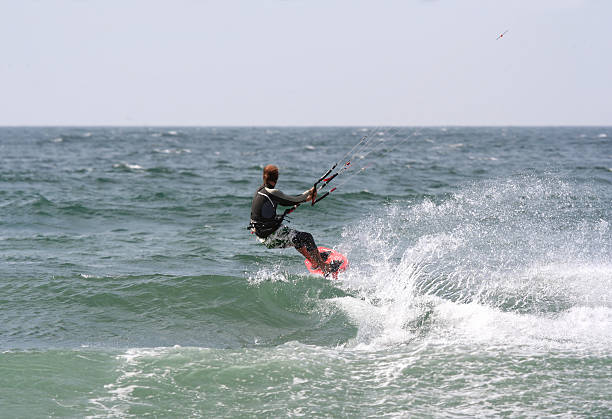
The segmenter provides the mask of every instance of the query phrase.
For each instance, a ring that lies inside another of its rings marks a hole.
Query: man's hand
[[[309,193],[307,200],[308,201],[309,199],[312,203],[313,206],[316,199],[317,193],[316,187],[313,186],[310,190]]]

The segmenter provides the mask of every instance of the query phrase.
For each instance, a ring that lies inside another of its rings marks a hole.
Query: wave
[[[141,166],[137,164],[132,164],[124,162],[120,162],[122,163],[117,163],[112,166],[115,170],[116,169],[127,172],[138,171],[143,170],[145,169]]]
[[[338,248],[348,254],[352,266],[342,282],[344,288],[358,290],[360,298],[344,297],[333,302],[353,320],[359,330],[351,345],[358,347],[376,347],[387,344],[400,344],[423,338],[454,343],[483,340],[490,344],[524,345],[550,347],[554,341],[561,348],[609,351],[608,343],[612,338],[612,308],[608,284],[612,276],[612,265],[609,261],[612,246],[607,205],[588,189],[553,179],[521,177],[475,184],[436,202],[428,199],[408,206],[398,202],[388,205],[383,214],[375,215],[346,228]]]
[[[336,343],[351,337],[352,327],[345,316],[320,310],[319,300],[348,295],[325,280],[305,281],[303,276],[288,275],[284,281],[255,284],[240,277],[212,275],[190,276],[152,275],[98,277],[89,273],[77,276],[22,279],[16,283],[9,281],[2,283],[0,288],[7,297],[3,309],[8,319],[18,315],[20,322],[7,322],[0,327],[0,333],[8,338],[1,344],[5,349],[52,346],[71,347],[85,343],[100,347],[166,346],[175,344],[213,348],[239,348],[253,346],[274,346],[294,340],[323,345],[327,343],[332,329]]]
[[[69,132],[59,132],[59,135],[53,138],[52,142],[61,143],[61,142],[73,140],[74,141],[82,140],[91,139],[93,140],[92,135],[93,137],[93,132],[87,131],[84,132],[76,129],[74,129]],[[102,135],[100,136],[104,137],[106,136],[102,133],[97,133]]]
[[[351,259],[351,269],[337,283],[298,274],[302,267],[286,272],[289,260],[292,265],[297,257],[281,256],[277,264],[263,268],[257,255],[229,254],[225,262],[247,267],[246,277],[214,275],[163,275],[91,277],[55,276],[52,281],[27,279],[20,287],[2,283],[3,295],[11,295],[7,304],[15,310],[29,306],[31,313],[47,313],[39,318],[25,316],[23,330],[5,326],[8,347],[56,343],[69,346],[83,341],[124,346],[188,345],[231,348],[280,345],[293,340],[323,346],[375,347],[430,340],[467,341],[467,325],[482,321],[483,336],[490,336],[489,342],[519,342],[526,335],[528,345],[546,347],[552,340],[560,347],[579,349],[585,344],[601,349],[609,340],[610,292],[607,285],[612,277],[612,265],[608,260],[612,250],[608,207],[592,189],[549,178],[517,177],[468,185],[456,193],[435,199],[414,197],[385,204],[381,211],[346,227],[335,246]],[[186,242],[181,238],[182,253],[170,255],[155,248],[143,260],[135,253],[127,258],[164,269],[171,260],[187,261],[196,258],[203,264],[213,264],[215,245],[201,242],[205,237],[198,230]],[[148,216],[137,209],[116,208],[107,210],[74,203],[55,203],[38,194],[24,208],[43,213],[86,217]],[[56,250],[75,246],[100,253],[96,235],[77,236],[48,234],[17,240],[4,239],[5,246],[54,245],[51,255],[59,263],[78,260],[60,256]],[[248,197],[230,200],[230,195],[208,197],[208,206],[248,205]],[[163,213],[186,214],[200,202],[196,199],[187,206],[164,204]],[[550,327],[575,330],[567,339],[539,332]],[[496,324],[515,324],[517,333],[512,340],[508,331],[494,332]],[[172,200],[172,195],[159,193],[150,199],[163,202]],[[121,237],[126,243],[141,243],[141,237]],[[582,327],[591,319],[596,335]],[[236,220],[223,212],[223,223]],[[102,259],[88,259],[99,265],[106,262]],[[79,269],[75,263],[65,269]]]
[[[99,350],[85,347],[74,350],[6,351],[0,354],[2,378],[3,413],[9,416],[85,416],[90,417],[201,416],[203,412],[212,416],[337,416],[339,412],[348,416],[430,416],[433,403],[438,411],[455,416],[503,415],[509,411],[521,416],[561,416],[569,411],[586,416],[607,417],[611,411],[600,393],[610,379],[605,373],[609,365],[608,357],[573,357],[562,354],[532,354],[518,357],[499,347],[476,353],[461,349],[433,352],[422,346],[404,347],[402,351],[382,351],[375,354],[289,342],[273,348],[219,349],[179,346]]]
[[[191,153],[191,150],[186,148],[167,148],[163,149],[159,148],[155,148],[153,151],[156,153],[163,154],[176,154]]]

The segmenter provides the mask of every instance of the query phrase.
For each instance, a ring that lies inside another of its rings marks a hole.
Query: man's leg
[[[309,260],[315,269],[320,268],[326,276],[331,270],[330,265],[325,262],[318,251],[318,249],[311,234],[306,232],[300,232],[285,226],[284,225],[262,242],[269,248],[284,248],[293,246],[307,259]]]
[[[329,265],[324,262],[311,234],[306,232],[296,232],[292,240],[296,250],[309,260],[315,269],[319,268],[325,273],[329,273]]]

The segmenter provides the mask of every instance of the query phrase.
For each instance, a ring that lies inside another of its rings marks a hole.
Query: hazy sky
[[[339,0],[142,0],[0,0],[0,125],[460,125],[612,125],[612,1],[608,0]],[[497,41],[497,36],[508,28],[509,32]]]

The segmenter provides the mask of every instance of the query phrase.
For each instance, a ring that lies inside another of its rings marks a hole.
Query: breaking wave
[[[609,351],[609,343],[612,338],[612,311],[609,285],[612,278],[612,263],[608,260],[612,250],[608,208],[594,191],[552,178],[522,177],[473,184],[436,202],[430,199],[409,203],[398,202],[388,205],[382,212],[345,229],[340,249],[347,253],[352,264],[342,286],[358,290],[361,298],[341,297],[331,302],[349,315],[359,328],[352,345],[363,347],[406,343],[418,339],[441,343],[478,343],[560,349],[583,349]]]

